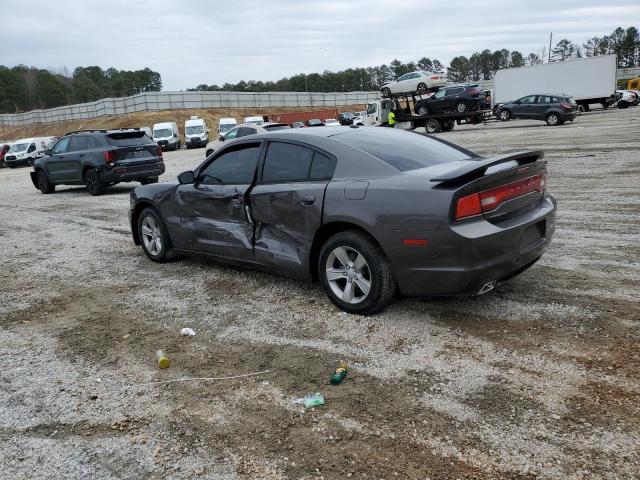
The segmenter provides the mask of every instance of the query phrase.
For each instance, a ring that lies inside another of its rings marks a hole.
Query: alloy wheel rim
[[[162,247],[162,234],[154,218],[150,216],[146,216],[141,223],[141,230],[143,241],[145,248],[151,255],[156,256],[160,254]]]
[[[555,125],[557,122],[557,116],[552,114],[552,115],[549,116],[549,122],[550,124]]]
[[[500,117],[503,119],[507,119],[508,117],[508,113],[505,111],[504,111],[500,113]]]
[[[462,113],[463,112],[466,110],[466,105],[463,103],[459,103],[457,109],[458,111]]]
[[[325,273],[327,281],[334,295],[346,303],[351,304],[358,304],[366,300],[369,295],[371,288],[371,272],[368,264],[364,256],[354,248],[347,246],[340,246],[331,251],[327,258],[325,266]]]

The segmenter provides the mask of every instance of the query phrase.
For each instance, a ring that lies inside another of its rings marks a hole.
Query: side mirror
[[[222,135],[219,136],[219,141],[225,141],[225,137]]]
[[[175,132],[173,136],[175,137],[173,138],[175,138],[179,137],[178,136]]]
[[[185,171],[178,175],[178,180],[181,185],[189,184],[193,184],[195,180],[193,171]]]
[[[52,154],[52,149],[45,149],[45,155],[47,156],[51,156]]]

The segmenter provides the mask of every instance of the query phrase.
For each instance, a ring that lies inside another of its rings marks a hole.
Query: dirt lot
[[[119,185],[102,197],[91,197],[80,188],[63,187],[54,195],[43,196],[30,185],[27,169],[0,170],[0,258],[2,286],[0,309],[0,461],[2,478],[317,478],[488,479],[511,478],[640,478],[640,307],[638,303],[640,272],[640,107],[621,111],[593,111],[562,127],[551,128],[537,122],[516,121],[458,128],[442,137],[487,155],[525,148],[545,149],[550,169],[550,188],[559,200],[557,232],[549,251],[533,269],[484,296],[465,299],[399,299],[383,312],[368,318],[342,314],[330,304],[319,286],[184,258],[164,266],[149,262],[131,240],[127,221],[128,194],[135,185]],[[203,149],[166,153],[167,181],[200,161]],[[325,393],[327,405],[306,411],[290,399],[316,390]],[[265,371],[269,373],[239,379],[139,385],[185,377],[219,377]],[[327,380],[341,358],[351,364],[350,374],[341,386],[330,386]],[[156,370],[153,353],[162,347],[173,360],[168,370]],[[194,338],[179,336],[186,325],[198,332]]]

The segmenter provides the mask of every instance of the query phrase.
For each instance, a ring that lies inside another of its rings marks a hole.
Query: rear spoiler
[[[488,168],[503,163],[517,161],[519,166],[536,162],[544,158],[544,151],[522,151],[479,160],[454,170],[439,175],[435,178],[430,179],[434,182],[443,182],[437,187],[447,187],[461,184],[483,176]]]

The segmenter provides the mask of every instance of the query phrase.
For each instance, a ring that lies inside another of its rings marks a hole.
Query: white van
[[[248,124],[261,125],[265,122],[262,116],[251,116],[249,117],[245,117],[244,120],[244,124]]]
[[[165,122],[161,123],[153,124],[153,140],[164,150],[172,149],[173,150],[179,149],[181,145],[177,123],[175,122]]]
[[[28,138],[15,141],[7,152],[4,159],[6,167],[13,168],[19,166],[27,166],[32,165],[37,158],[44,156],[48,145],[55,137],[36,137],[32,138]]]
[[[218,131],[221,135],[225,133],[237,125],[237,122],[235,118],[228,117],[224,117],[219,120],[219,124]]]
[[[203,147],[209,142],[209,131],[204,120],[200,119],[196,116],[191,116],[191,119],[185,121],[185,142],[187,149],[193,147]]]
[[[152,131],[150,127],[140,127],[139,130],[145,132],[146,135],[150,137],[148,138],[152,138]]]

